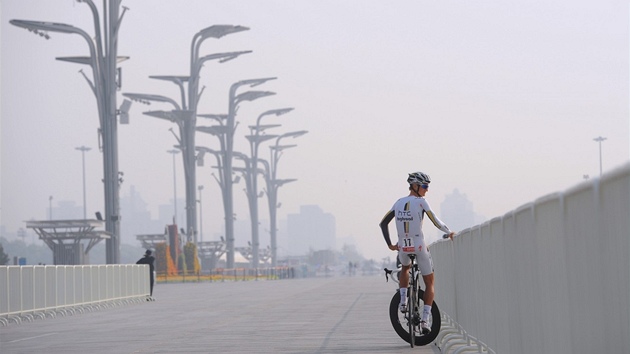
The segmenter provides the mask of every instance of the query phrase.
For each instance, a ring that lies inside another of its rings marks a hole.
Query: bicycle
[[[431,314],[428,320],[432,331],[424,336],[420,328],[421,315],[424,303],[423,301],[424,291],[420,288],[419,281],[420,273],[416,262],[414,254],[410,254],[411,262],[410,268],[409,287],[407,293],[407,311],[403,313],[399,311],[400,294],[397,288],[390,302],[389,310],[390,320],[394,329],[399,336],[413,347],[426,345],[432,342],[438,336],[441,326],[441,315],[438,306],[434,300],[431,310]],[[394,283],[399,283],[397,278],[400,272],[400,269],[394,277],[394,271],[384,268],[386,279],[388,282],[390,274]]]

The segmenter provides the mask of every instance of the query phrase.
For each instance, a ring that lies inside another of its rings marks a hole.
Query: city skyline
[[[456,187],[473,202],[478,213],[492,219],[545,195],[583,184],[583,175],[598,179],[601,160],[604,173],[630,161],[629,98],[629,46],[627,2],[607,0],[595,6],[588,0],[524,3],[430,2],[330,1],[288,3],[280,1],[174,1],[123,0],[121,5],[129,8],[119,34],[119,54],[131,58],[121,63],[122,85],[117,98],[119,107],[126,92],[144,92],[179,98],[176,85],[149,78],[156,75],[182,75],[188,71],[191,36],[213,24],[242,25],[251,30],[204,43],[199,54],[253,51],[225,63],[209,62],[201,69],[200,84],[205,86],[199,108],[199,114],[226,114],[229,86],[240,80],[270,77],[279,78],[256,88],[277,93],[248,104],[238,111],[235,150],[248,152],[247,129],[263,111],[294,106],[295,110],[281,117],[269,117],[265,124],[282,124],[273,134],[306,129],[310,133],[285,143],[298,145],[283,154],[277,178],[298,179],[279,190],[278,220],[298,210],[300,205],[317,205],[336,217],[338,236],[354,238],[365,256],[377,259],[393,255],[383,241],[377,224],[396,199],[407,194],[406,174],[420,169],[433,177],[427,198],[434,210]],[[103,167],[98,136],[98,117],[93,93],[77,65],[58,61],[57,57],[89,55],[88,47],[80,36],[52,32],[48,40],[9,23],[12,18],[67,23],[93,33],[89,6],[73,1],[7,0],[0,3],[1,101],[0,224],[17,231],[29,217],[45,219],[50,200],[83,200],[81,146],[92,148],[85,155],[87,216],[103,210]],[[147,106],[134,102],[129,111],[129,124],[118,126],[120,170],[124,173],[122,191],[134,184],[152,208],[173,199],[173,157],[166,152],[178,143],[169,130],[174,124],[143,115],[145,111],[171,109],[158,103]],[[204,234],[220,233],[224,218],[220,190],[213,176],[212,161],[197,169],[197,185],[203,185]],[[242,182],[234,187],[235,208],[247,216],[247,203]],[[178,196],[184,196],[183,165],[180,156],[176,165]],[[218,150],[216,139],[198,137],[198,145]],[[260,218],[266,218],[268,208],[260,202]],[[259,149],[262,157],[270,156],[267,144]],[[602,156],[594,138],[602,136]],[[425,225],[428,236],[436,233]]]
[[[135,236],[145,234],[162,234],[166,226],[171,224],[173,203],[157,205],[152,208],[144,200],[143,196],[137,192],[135,186],[129,186],[129,190],[121,192],[121,208],[122,212],[121,231],[121,243],[137,247],[142,243]],[[338,235],[334,231],[331,237],[338,242],[331,243],[327,232],[324,239],[313,243],[308,242],[309,237],[314,237],[311,231],[306,238],[292,239],[292,235],[289,231],[288,219],[293,218],[294,222],[294,235],[301,230],[312,230],[314,226],[295,224],[296,220],[307,218],[315,212],[315,214],[330,215],[335,225],[334,216],[317,205],[302,205],[295,212],[287,214],[287,218],[280,219],[279,246],[280,256],[302,256],[308,252],[292,252],[292,248],[309,251],[309,249],[320,250],[328,249],[339,250],[346,244],[358,247],[356,240],[352,235]],[[470,200],[456,188],[451,194],[446,195],[445,199],[438,206],[439,214],[444,218],[452,221],[451,226],[459,230],[485,221],[486,217],[476,213]],[[77,201],[69,200],[60,200],[52,204],[52,211],[53,220],[82,219],[81,215],[83,208]],[[238,218],[235,223],[236,235],[236,246],[245,248],[250,240],[250,220],[246,218]],[[263,249],[270,244],[269,235],[267,227],[269,220],[262,217],[260,224],[261,245]],[[204,235],[204,241],[219,241],[224,234],[221,230]],[[178,228],[185,220],[183,213],[183,199],[179,197],[178,204]],[[435,232],[430,232],[426,237],[431,240],[437,240],[441,235],[436,228]],[[19,239],[18,230],[4,230],[7,235],[14,235]],[[25,232],[35,234],[32,230],[20,229]],[[301,244],[304,240],[304,245],[296,248],[296,242]],[[315,247],[315,245],[327,245],[326,247]],[[93,214],[87,218],[96,218]]]

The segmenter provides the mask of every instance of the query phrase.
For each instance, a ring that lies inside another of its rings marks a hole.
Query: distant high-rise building
[[[143,234],[162,234],[167,224],[165,221],[152,219],[150,211],[148,209],[148,205],[137,191],[133,185],[129,190],[129,194],[121,196],[120,200],[121,222],[121,243],[129,244],[136,246],[140,245],[140,241],[135,236]],[[171,213],[172,215],[172,206]]]
[[[461,193],[457,188],[451,194],[447,195],[441,205],[439,216],[441,220],[447,224],[451,230],[458,232],[483,222],[484,218],[474,212],[473,204],[466,195]]]
[[[335,249],[336,245],[336,222],[334,216],[329,213],[324,213],[322,209],[316,205],[306,205],[300,207],[300,214],[289,214],[287,217],[287,231],[289,250],[289,254],[294,255],[306,255],[311,249],[316,251],[318,250]]]

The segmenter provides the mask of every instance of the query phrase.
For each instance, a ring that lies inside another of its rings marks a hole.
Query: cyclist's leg
[[[427,305],[431,306],[433,302],[434,298],[434,274],[432,273],[427,275],[423,275],[423,279],[425,286],[424,295],[423,300],[425,305]]]
[[[400,288],[407,288],[409,284],[409,270],[411,262],[411,261],[408,255],[402,252],[399,252],[398,257],[401,263],[402,267],[401,272],[399,276],[399,280]]]
[[[425,304],[430,306],[433,302],[434,294],[434,285],[433,264],[431,256],[428,249],[425,244],[424,239],[420,240],[421,245],[416,253],[417,261],[426,288],[424,292],[423,300]]]
[[[433,265],[430,253],[423,240],[421,240],[422,245],[418,251],[418,265],[423,276],[423,280],[425,284],[425,289],[423,299],[424,305],[422,311],[421,321],[428,323],[434,298],[434,280]]]
[[[401,263],[402,267],[399,277],[400,291],[399,289],[400,295],[400,304],[407,304],[407,290],[409,283],[409,270],[411,261],[407,254],[400,252],[399,253],[398,257]]]

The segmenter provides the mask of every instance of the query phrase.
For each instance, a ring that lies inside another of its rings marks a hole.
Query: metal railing
[[[630,288],[630,163],[599,178],[584,182],[566,191],[546,196],[483,224],[461,231],[453,241],[442,240],[430,245],[436,274],[436,301],[462,334],[456,341],[464,337],[482,341],[498,353],[630,353],[630,314],[628,303]],[[442,336],[440,345],[445,349],[448,345]]]
[[[65,315],[97,309],[103,306],[109,306],[143,300],[149,295],[149,271],[147,265],[83,265],[73,266],[69,265],[49,266],[0,266],[0,324],[6,325],[13,321],[17,323],[36,318],[54,317],[59,314]]]

